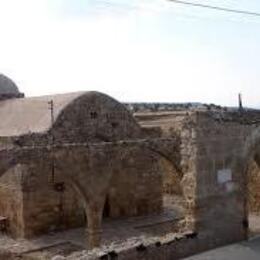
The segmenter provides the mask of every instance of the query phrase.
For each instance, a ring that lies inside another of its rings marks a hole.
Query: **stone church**
[[[85,227],[84,240],[80,242],[89,249],[98,247],[101,251],[105,240],[110,243],[112,252],[104,252],[103,256],[96,251],[96,259],[108,259],[111,255],[122,256],[118,259],[179,259],[201,251],[247,239],[252,233],[251,217],[260,213],[260,115],[259,110],[238,110],[218,109],[171,111],[148,111],[131,114],[124,105],[104,94],[92,91],[26,98],[12,81],[0,74],[0,231],[9,236],[9,241],[16,249],[16,242],[10,238],[38,238],[47,233],[62,235],[62,231],[68,231],[75,227]],[[125,239],[136,239],[136,233],[140,242],[125,248]],[[129,222],[119,228],[124,217],[131,219],[131,228],[126,232]],[[141,225],[136,222],[136,217],[144,218],[149,217]],[[46,245],[42,243],[37,250],[42,253]],[[114,243],[117,238],[123,244],[118,247]],[[104,224],[115,223],[107,229]],[[35,251],[33,239],[31,246]]]
[[[93,144],[97,146],[98,155],[85,156],[77,152],[71,155],[78,159],[77,165],[64,155],[58,162],[50,157],[40,161],[34,160],[32,156],[23,155],[29,161],[25,163],[13,163],[2,175],[0,179],[0,214],[3,225],[9,235],[13,237],[31,237],[49,232],[84,226],[87,221],[89,225],[97,219],[109,217],[114,218],[125,216],[135,216],[159,212],[162,206],[161,175],[158,163],[152,153],[144,153],[141,149],[133,148],[116,154],[117,158],[103,159],[111,152],[103,150],[100,144],[112,143],[142,138],[143,132],[132,116],[123,105],[106,95],[96,92],[82,92],[49,96],[25,98],[12,81],[3,75],[0,76],[0,150],[25,147],[47,147],[71,144]],[[89,179],[83,176],[86,169]],[[61,167],[67,168],[61,171]]]

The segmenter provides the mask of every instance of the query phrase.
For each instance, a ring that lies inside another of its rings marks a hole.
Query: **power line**
[[[154,7],[148,6],[142,5],[144,6],[123,3],[113,2],[115,1],[100,0],[96,0],[97,5],[96,8],[99,9],[103,10],[101,9],[107,10],[108,8],[115,9],[113,10],[117,12],[126,11],[148,11],[157,13],[166,12],[172,12],[177,10],[173,8],[167,8],[168,4],[167,6],[160,6]],[[244,14],[257,17],[258,18],[260,17],[260,13],[255,12],[251,12],[220,7],[216,6],[206,5],[189,2],[178,0],[168,0],[168,2],[172,2],[175,3],[188,5],[197,7],[201,7],[209,9],[214,9],[214,10],[230,12],[238,14]],[[176,16],[184,17],[192,19],[208,19],[212,20],[214,18],[210,17],[203,17],[192,14],[188,14],[179,12],[174,12]],[[233,20],[234,16],[231,20],[229,16],[229,21],[236,22],[238,22],[237,20]],[[245,20],[239,20],[239,22],[243,22],[247,21]]]
[[[132,10],[140,10],[156,12],[160,13],[163,11],[170,12],[174,10],[171,8],[167,9],[166,6],[159,6],[159,9],[155,8],[155,7],[151,8],[151,6],[141,6],[129,4],[113,2],[113,1],[100,0],[96,0],[96,2],[102,4],[100,5],[105,5],[102,7],[114,8],[119,11],[123,9],[127,11]],[[231,13],[247,15],[252,17],[253,16],[259,18],[260,16],[260,12],[253,12],[244,10],[240,10],[216,6],[201,4],[180,0],[168,0],[168,3],[169,2],[186,5],[214,10],[227,12]],[[193,14],[187,14],[179,13],[178,11],[177,15],[184,17],[198,19],[203,19],[206,17],[196,16]]]
[[[217,6],[208,5],[202,4],[191,2],[184,1],[180,0],[169,0],[169,1],[180,4],[192,6],[197,7],[210,9],[215,10],[229,12],[239,14],[249,15],[254,16],[260,17],[260,13],[256,12],[254,12],[243,10],[234,9],[228,8]]]
[[[168,12],[177,11],[170,8],[166,9],[165,5],[164,7],[160,6],[155,7],[149,6],[142,6],[130,4],[114,2],[112,0],[111,2],[104,0],[96,0],[97,4],[98,3],[102,5],[96,7],[105,7],[112,8],[116,10],[120,10],[131,11],[139,11],[137,10],[144,11],[148,11],[158,13],[160,13],[164,11]],[[181,16],[184,16],[190,18],[201,18],[201,17],[189,14],[178,13],[174,13]]]

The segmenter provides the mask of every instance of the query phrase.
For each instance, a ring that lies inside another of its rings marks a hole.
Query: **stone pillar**
[[[89,228],[87,229],[88,241],[87,248],[90,249],[92,249],[100,246],[101,245],[102,231],[101,229],[93,229]]]
[[[87,229],[88,241],[88,246],[87,244],[88,249],[92,249],[101,245],[102,233],[101,225],[102,221],[102,207],[98,208],[96,207],[92,207],[91,209],[90,207],[87,213],[87,218],[88,225]]]
[[[195,218],[196,206],[196,200],[195,181],[195,174],[191,172],[190,173],[186,173],[183,177],[181,184],[182,185],[183,195],[185,199],[184,206],[185,204],[185,225],[184,230],[188,231],[197,229],[196,228],[196,222]]]

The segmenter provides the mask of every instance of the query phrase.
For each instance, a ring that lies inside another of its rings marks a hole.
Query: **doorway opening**
[[[162,188],[163,196],[163,210],[168,214],[174,215],[173,216],[177,223],[178,222],[184,219],[186,211],[185,210],[185,197],[183,193],[182,185],[181,180],[182,182],[182,173],[176,169],[174,165],[169,161],[166,159],[162,157],[160,161],[162,166],[163,174]]]
[[[110,216],[110,205],[109,196],[107,196],[105,202],[103,212],[103,218],[109,218]]]

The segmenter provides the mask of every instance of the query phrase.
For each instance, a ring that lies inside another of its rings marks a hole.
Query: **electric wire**
[[[188,5],[190,6],[204,8],[211,9],[219,11],[229,12],[234,13],[248,15],[260,17],[260,13],[256,12],[249,11],[243,10],[241,10],[229,8],[218,6],[209,5],[197,3],[185,1],[179,0],[167,0],[174,3],[176,3],[184,5]]]
[[[166,0],[169,2],[189,6],[202,8],[209,9],[217,11],[227,12],[232,13],[245,15],[250,16],[260,17],[260,12],[256,12],[236,9],[219,6],[203,4],[192,2],[180,0]],[[131,4],[119,3],[111,1],[111,2],[104,0],[98,0],[95,2],[102,4],[103,4],[108,7],[117,7],[122,9],[131,10],[136,10],[141,9],[139,10],[155,11],[155,9],[150,7],[140,6],[136,6]]]

